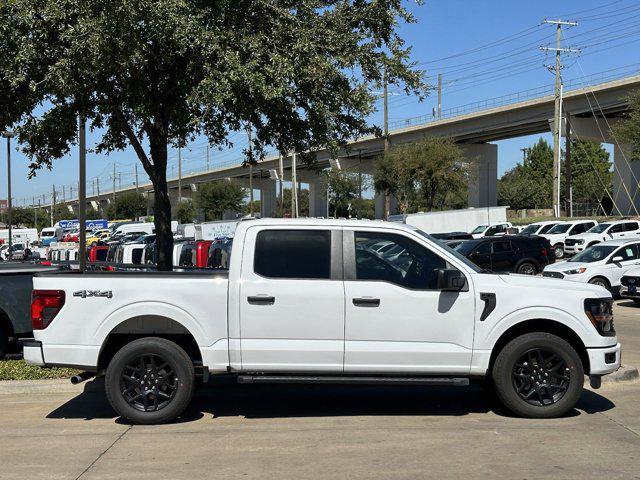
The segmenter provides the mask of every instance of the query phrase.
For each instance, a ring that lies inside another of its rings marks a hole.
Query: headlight
[[[598,332],[602,336],[615,336],[616,334],[613,323],[612,304],[614,300],[610,299],[585,299],[585,313]]]
[[[581,239],[578,240],[577,239],[575,243],[578,244],[584,244],[585,241]]]
[[[568,275],[577,274],[581,274],[585,272],[587,268],[583,267],[579,267],[581,268],[571,269],[573,270],[564,271],[565,274],[570,274]]]

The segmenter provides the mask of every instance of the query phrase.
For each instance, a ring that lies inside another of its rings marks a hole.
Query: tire
[[[538,270],[534,264],[530,262],[522,262],[518,267],[516,273],[520,274],[529,275],[536,275],[538,272]]]
[[[1,360],[5,359],[8,352],[9,346],[9,339],[6,331],[0,326],[0,360]]]
[[[578,354],[570,344],[556,335],[540,332],[535,332],[522,335],[509,342],[499,353],[493,366],[492,373],[497,396],[504,405],[516,415],[529,418],[553,418],[562,416],[574,408],[582,392],[584,380],[584,369]],[[564,374],[558,375],[561,370]]]
[[[562,259],[564,256],[564,245],[562,244],[557,244],[552,247],[556,259]]]
[[[608,280],[603,277],[595,277],[590,280],[589,281],[588,283],[593,285],[597,285],[601,286],[605,288],[609,291],[611,291],[611,286],[608,281]]]
[[[109,363],[105,377],[105,388],[108,400],[118,414],[136,424],[160,424],[169,422],[180,416],[191,401],[195,383],[193,362],[182,348],[170,341],[155,337],[148,337],[133,341],[120,349]]]

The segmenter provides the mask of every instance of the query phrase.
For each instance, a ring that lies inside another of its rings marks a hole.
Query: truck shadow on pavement
[[[511,417],[511,413],[502,407],[492,393],[476,385],[464,387],[370,386],[284,385],[240,385],[227,381],[216,380],[200,387],[190,405],[177,422],[190,422],[206,417],[213,419],[222,417],[269,418],[367,416],[461,416],[473,413],[494,413],[500,416]],[[87,383],[85,391],[49,413],[47,419],[78,419],[117,418],[104,395],[102,379]],[[577,406],[567,416],[604,412],[615,407],[614,403],[596,392],[585,389]],[[128,423],[118,417],[117,422]]]

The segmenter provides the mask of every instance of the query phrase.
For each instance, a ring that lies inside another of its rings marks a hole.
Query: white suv
[[[523,228],[519,233],[521,235],[526,235],[530,236],[537,235],[542,235],[548,233],[550,229],[559,223],[563,223],[559,221],[543,221],[539,222],[533,223]]]
[[[564,245],[567,238],[582,234],[598,224],[598,222],[594,220],[576,220],[570,221],[560,222],[549,230],[546,234],[542,234],[541,236],[548,239],[553,249],[555,255],[558,259],[564,257]]]
[[[621,221],[606,222],[595,226],[583,234],[574,236],[571,238],[566,239],[564,251],[566,255],[571,255],[583,251],[587,248],[598,243],[614,239],[631,239],[640,238],[640,225],[638,221],[621,220]]]
[[[640,239],[636,240],[611,240],[593,245],[565,262],[557,263],[546,266],[541,274],[546,277],[560,278],[576,282],[589,283],[605,287],[611,291],[619,288],[622,277],[630,270],[640,265]]]

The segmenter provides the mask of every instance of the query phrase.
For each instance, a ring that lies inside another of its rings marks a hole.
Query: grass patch
[[[33,365],[28,364],[23,360],[5,360],[0,362],[0,381],[11,380],[30,380],[51,379],[68,378],[78,373],[78,370],[66,368],[43,368]]]

